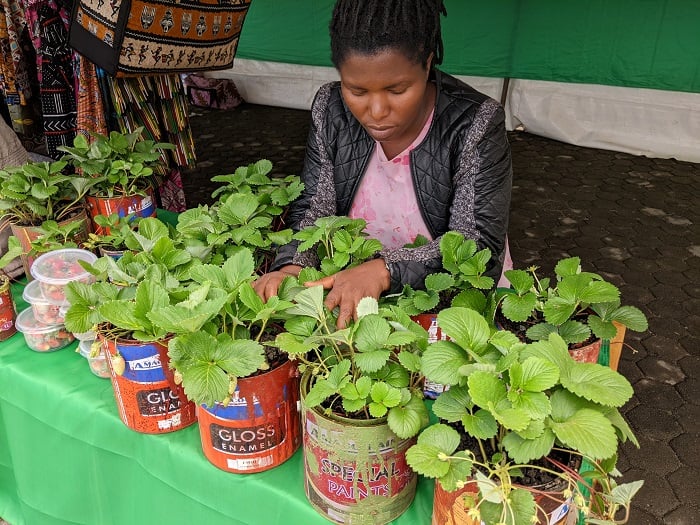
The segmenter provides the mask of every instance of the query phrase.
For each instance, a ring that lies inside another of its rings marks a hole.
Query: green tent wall
[[[499,77],[648,88],[700,93],[700,0],[589,0],[585,2],[554,0],[445,0],[448,16],[443,19],[443,33],[446,50],[443,70],[458,75]],[[237,56],[241,58],[330,67],[327,27],[334,0],[253,0],[242,34]]]

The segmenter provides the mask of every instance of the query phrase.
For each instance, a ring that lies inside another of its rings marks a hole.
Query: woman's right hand
[[[272,297],[277,295],[279,287],[283,280],[287,277],[291,276],[295,277],[299,275],[302,267],[297,265],[287,265],[277,270],[264,274],[252,283],[253,288],[263,301],[266,302]]]

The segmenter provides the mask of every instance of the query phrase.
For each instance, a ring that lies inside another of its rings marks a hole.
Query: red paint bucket
[[[98,215],[108,216],[112,214],[116,214],[121,217],[125,216],[133,212],[135,217],[155,217],[157,212],[153,188],[150,187],[144,191],[144,195],[136,195],[121,197],[106,198],[108,197],[85,196],[92,224],[93,231],[99,235],[106,235],[110,233],[109,228],[103,228],[94,223],[94,218]]]
[[[167,362],[161,363],[161,355],[163,351],[167,354],[167,346],[160,342],[149,342],[113,340],[98,334],[102,344],[102,350],[107,359],[119,415],[126,426],[140,433],[158,434],[172,432],[186,427],[196,422],[195,405],[183,395],[178,395],[176,387],[166,376],[163,368],[167,366]],[[114,369],[112,357],[119,354],[124,358],[125,368],[123,373],[117,374]]]
[[[213,408],[198,407],[198,416],[202,449],[208,460],[217,467],[228,472],[241,473],[261,472],[276,467],[291,457],[301,444],[301,433],[299,413],[299,375],[295,364],[290,360],[273,370],[256,376],[239,379],[232,401],[226,406],[217,403]]]
[[[0,341],[4,341],[16,333],[15,321],[16,317],[16,311],[15,309],[11,291],[10,283],[8,279],[3,277],[4,278],[0,278]]]
[[[337,417],[327,417],[318,411],[305,406],[303,400],[309,386],[309,378],[306,374],[302,379],[302,413],[306,495],[313,508],[327,519],[337,523],[369,525],[382,525],[390,522],[402,514],[414,499],[418,475],[406,464],[405,451],[415,443],[415,439],[401,440],[390,430],[385,418],[374,420],[355,420]]]

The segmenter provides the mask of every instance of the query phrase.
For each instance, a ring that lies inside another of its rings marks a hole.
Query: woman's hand
[[[326,308],[333,310],[337,305],[339,309],[337,328],[344,328],[351,318],[356,320],[357,316],[356,309],[358,304],[363,297],[372,297],[378,300],[382,292],[389,290],[391,283],[390,275],[383,259],[374,259],[353,268],[345,270],[319,280],[305,283],[306,287],[321,285],[329,291],[325,301]]]
[[[272,297],[277,295],[279,287],[282,282],[286,277],[290,276],[297,277],[302,268],[303,267],[296,265],[287,265],[277,270],[264,274],[252,283],[253,288],[263,301],[266,302]]]

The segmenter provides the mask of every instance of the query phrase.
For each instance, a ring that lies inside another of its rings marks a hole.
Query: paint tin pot
[[[210,408],[203,406],[198,407],[198,416],[202,449],[208,460],[217,467],[228,472],[241,473],[252,473],[268,470],[281,464],[291,457],[301,444],[301,433],[299,409],[299,375],[295,364],[291,360],[265,373],[238,380],[236,390],[229,405],[217,404]]]
[[[304,373],[301,384],[304,466],[306,496],[314,509],[324,517],[336,523],[358,525],[383,525],[397,518],[409,507],[415,496],[417,476],[407,464],[405,456],[406,450],[415,443],[415,439],[400,439],[390,429],[385,417],[373,420],[358,420],[325,415],[319,410],[305,406],[304,398],[310,387],[310,375]]]

